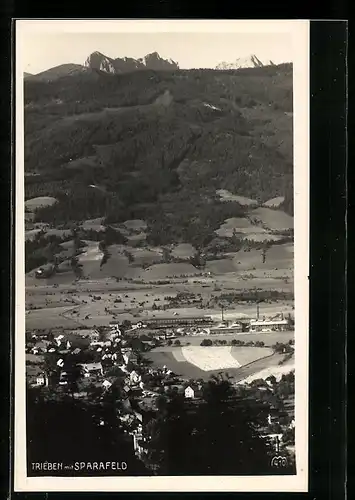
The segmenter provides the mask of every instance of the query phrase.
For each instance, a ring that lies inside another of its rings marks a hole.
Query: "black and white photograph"
[[[16,330],[15,353],[15,491],[307,491],[308,455],[308,153],[308,21],[166,21],[16,20]]]

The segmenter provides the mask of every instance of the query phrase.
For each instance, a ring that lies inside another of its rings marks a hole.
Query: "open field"
[[[127,220],[122,224],[124,225],[126,229],[140,232],[146,230],[147,226],[146,222],[140,219],[135,219],[131,220]]]
[[[265,379],[270,376],[274,376],[278,380],[285,374],[289,373],[296,368],[295,367],[294,359],[291,359],[290,361],[280,366],[278,365],[264,366],[256,371],[254,369],[253,373],[248,373],[247,369],[243,375],[243,378],[239,379],[238,383],[244,383],[249,384],[254,380],[261,379]]]
[[[255,269],[247,270],[243,271],[242,269],[237,273],[215,274],[212,279],[191,279],[191,281],[194,285],[198,283],[201,286],[212,291],[217,291],[221,289],[238,292],[254,290],[276,290],[280,292],[284,292],[293,293],[293,270],[275,268],[275,269],[268,269],[264,271]]]
[[[165,366],[176,374],[187,379],[200,379],[198,378],[208,379],[212,375],[185,361],[177,361],[172,352],[158,352],[152,351],[143,355],[152,362],[152,365],[158,368],[162,368]]]
[[[66,317],[89,327],[108,324],[115,319],[122,321],[126,319],[133,321],[144,320],[154,317],[170,317],[174,315],[188,317],[205,315],[213,317],[216,321],[220,321],[220,309],[215,302],[222,293],[242,293],[251,289],[252,280],[236,281],[232,273],[230,281],[226,279],[226,275],[221,275],[220,279],[206,280],[192,278],[183,283],[173,279],[167,285],[152,285],[122,281],[117,282],[111,279],[84,279],[76,281],[72,271],[67,271],[56,275],[49,279],[39,280],[30,275],[26,275],[26,307],[50,308],[52,317],[55,313],[55,306],[59,305],[76,304],[75,315],[70,311],[65,313]],[[225,318],[231,320],[247,317],[254,318],[256,313],[255,303],[243,301],[231,304],[225,311]],[[280,312],[287,314],[293,311],[293,301],[284,299],[262,304],[260,314],[274,315]],[[178,292],[190,293],[201,297],[203,306],[179,304],[169,308],[170,303],[166,300],[169,295],[175,297]],[[292,283],[277,286],[277,279],[264,279],[264,287],[258,282],[260,289],[277,289],[285,291],[292,291]],[[99,261],[86,262],[87,269],[90,264],[100,273]],[[67,320],[60,315],[58,310],[56,324],[67,324]],[[33,327],[41,328],[40,317],[38,317],[39,324]],[[99,300],[94,299],[91,295],[101,296]],[[38,316],[33,316],[32,325],[37,317]],[[127,264],[123,260],[122,267]],[[217,291],[215,287],[220,284]]]
[[[156,281],[167,280],[174,284],[184,281],[192,285],[203,281],[204,286],[221,285],[231,289],[252,288],[275,289],[290,288],[289,282],[293,280],[293,243],[271,246],[267,251],[264,263],[262,249],[245,249],[238,252],[225,253],[223,258],[207,261],[204,269],[198,269],[188,262],[176,262],[162,263],[164,248],[147,246],[136,248],[126,245],[110,245],[108,249],[108,260],[101,266],[103,254],[97,241],[84,240],[85,246],[78,258],[82,268],[83,278],[98,281],[114,278],[136,281],[155,284]],[[47,229],[45,234],[68,238],[68,241],[61,244],[63,251],[56,254],[61,258],[69,258],[73,255],[69,248],[73,249],[73,242],[70,238],[72,232],[67,229]],[[187,261],[194,252],[192,245],[182,244],[170,249],[173,256]],[[68,277],[64,278],[54,275],[44,281],[48,284],[68,282]],[[27,231],[27,238],[32,240],[35,236],[37,229]],[[250,223],[245,219],[239,218],[240,225]],[[99,222],[99,219],[93,219],[93,223]],[[75,280],[74,272],[71,280]],[[33,276],[34,270],[28,276]]]
[[[102,277],[102,273],[100,267],[103,255],[103,252],[100,250],[98,242],[86,241],[86,248],[84,252],[79,255],[78,259],[79,263],[82,267],[83,276],[88,277],[92,279],[99,279]]]
[[[262,255],[260,250],[252,249],[247,252],[242,251],[228,254],[233,260],[238,270],[246,270],[270,272],[275,270],[284,269],[293,271],[294,261],[294,245],[290,243],[284,243],[286,244],[270,246],[266,253],[265,263],[262,263]]]
[[[128,257],[123,254],[123,250],[121,245],[111,245],[109,249],[109,257],[106,263],[102,266],[100,270],[102,277],[111,276],[120,278],[124,277],[127,271],[129,263]]]
[[[235,235],[239,239],[245,239],[257,242],[270,241],[279,241],[283,236],[275,234],[269,231],[287,229],[293,227],[293,218],[280,210],[275,210],[268,208],[259,207],[251,210],[249,213],[250,217],[234,217],[225,220],[215,232],[218,236],[226,238],[231,238]]]
[[[52,307],[54,308],[39,309],[26,312],[26,329],[30,330],[33,329],[51,329],[57,327],[72,328],[76,328],[81,325],[76,321],[70,318],[67,318],[63,315],[71,308],[65,307]]]
[[[80,227],[85,230],[104,231],[106,230],[106,226],[103,225],[104,217],[99,218],[87,220],[82,223]]]
[[[237,270],[235,263],[232,258],[224,258],[226,259],[221,259],[211,260],[206,262],[206,267],[207,272],[214,273],[212,274],[216,275],[231,273],[235,273]]]
[[[155,263],[159,263],[162,259],[162,249],[155,247],[145,247],[141,248],[131,248],[129,251],[134,260],[133,261],[134,266],[140,267],[145,266],[150,266]]]
[[[258,207],[250,212],[251,216],[260,220],[264,225],[272,230],[285,230],[293,228],[293,217],[286,213],[280,210],[276,210],[269,208],[262,207]]]
[[[191,244],[187,243],[181,243],[181,244],[174,246],[171,251],[171,255],[176,258],[185,259],[187,260],[195,254],[196,250]]]
[[[233,347],[232,349],[227,347],[198,347],[193,355],[190,347],[172,347],[171,348],[162,350],[154,350],[144,355],[156,366],[160,368],[165,366],[179,376],[186,379],[194,378],[207,380],[211,376],[220,372],[226,372],[236,382],[243,379],[268,367],[277,366],[279,361],[283,359],[283,355],[273,354],[271,350],[266,348],[255,348]],[[219,354],[214,351],[219,350]]]
[[[277,208],[284,202],[285,198],[282,196],[274,198],[273,198],[264,203],[263,206],[271,208]]]
[[[196,366],[200,369],[204,371],[220,370],[232,368],[240,368],[241,364],[236,357],[232,356],[231,351],[231,347],[211,347],[189,346],[181,348],[182,355],[187,362]]]
[[[70,230],[61,229],[35,228],[36,229],[31,229],[27,231],[25,231],[25,241],[29,240],[33,240],[37,234],[41,233],[43,230],[43,236],[44,238],[52,236],[56,236],[60,238],[70,238],[71,234]]]
[[[284,358],[284,354],[273,354],[272,356],[263,358],[258,360],[253,363],[244,366],[239,369],[237,373],[234,374],[234,382],[243,383],[249,383],[253,380],[260,379],[260,378],[264,379],[273,374],[277,374],[281,371],[284,373],[289,373],[292,369],[292,367],[283,366],[279,366],[279,364]]]
[[[196,366],[205,371],[217,370],[233,368],[240,368],[240,367],[272,354],[273,353],[272,349],[252,347],[237,347],[223,346],[214,347],[189,346],[181,348],[182,354],[186,361]]]
[[[62,238],[70,238],[71,234],[72,234],[71,230],[67,229],[56,229],[50,228],[45,231],[46,236],[56,236]]]
[[[40,233],[41,231],[41,229],[33,229],[31,230],[25,231],[25,241],[31,241],[35,239],[36,235]]]
[[[49,309],[59,307],[69,307],[72,305],[77,305],[71,295],[48,292],[48,295],[35,294],[26,292],[26,308],[34,310],[38,308],[41,309]]]
[[[161,264],[155,264],[143,271],[139,274],[139,278],[145,281],[158,280],[169,278],[180,277],[193,276],[198,275],[203,273],[191,264],[185,263],[163,263]]]
[[[53,204],[58,203],[57,202],[56,198],[51,197],[47,196],[42,196],[40,197],[32,198],[26,201],[25,202],[25,209],[30,210],[28,211],[33,211],[39,208],[41,208],[53,205]]]
[[[221,201],[227,201],[225,202],[233,201],[237,202],[241,205],[250,206],[254,206],[259,205],[257,201],[246,197],[237,195],[232,193],[227,190],[223,189],[220,189],[215,192],[220,196]]]
[[[69,322],[89,327],[109,324],[113,320],[122,321],[126,320],[137,321],[155,317],[188,316],[211,315],[216,321],[220,321],[220,308],[217,303],[219,295],[231,293],[243,294],[252,291],[273,291],[286,292],[291,300],[285,298],[262,304],[261,314],[274,315],[280,312],[287,314],[293,311],[293,244],[274,245],[267,250],[264,263],[261,250],[251,249],[247,251],[233,252],[225,254],[225,258],[207,261],[205,269],[199,270],[188,262],[178,263],[162,263],[163,249],[159,247],[134,248],[123,245],[110,245],[108,261],[101,266],[103,255],[96,241],[85,241],[86,245],[79,257],[79,262],[82,266],[83,277],[78,280],[71,268],[70,261],[73,248],[73,240],[61,244],[62,249],[61,256],[66,259],[59,267],[62,272],[56,274],[49,278],[36,279],[33,271],[26,275],[26,307],[42,308],[45,312],[31,311],[29,328],[41,328],[43,317],[47,325],[52,321],[58,326],[66,326]],[[252,318],[256,315],[255,303],[235,300],[225,311],[225,319],[234,320],[246,317]],[[199,298],[200,304],[171,304],[166,300],[167,296],[174,296],[178,293],[190,293]],[[174,255],[187,257],[194,248],[190,245],[181,244],[170,249]],[[78,306],[62,314],[61,307],[69,304]],[[95,300],[89,296],[95,294],[100,295],[101,300]],[[100,219],[94,219],[91,223],[99,223]],[[76,295],[71,294],[76,290]]]
[[[126,237],[127,239],[127,244],[133,246],[134,246],[138,243],[143,242],[146,240],[147,234],[143,231],[136,234],[127,235]]]
[[[277,241],[281,239],[281,236],[277,235],[271,234],[264,228],[251,223],[249,219],[245,218],[231,218],[225,220],[225,222],[221,225],[219,229],[215,231],[218,236],[227,238],[231,238],[235,235],[237,238],[260,242],[265,241]]]

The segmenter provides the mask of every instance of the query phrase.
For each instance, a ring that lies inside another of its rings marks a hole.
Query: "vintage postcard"
[[[308,408],[309,82],[309,21],[168,21],[16,20],[16,322],[15,345],[15,491],[271,491],[308,491]]]

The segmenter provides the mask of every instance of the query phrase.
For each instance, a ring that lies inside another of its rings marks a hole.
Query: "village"
[[[286,335],[292,326],[289,319],[281,317],[273,320],[261,319],[250,320],[249,324],[224,321],[215,326],[208,318],[172,318],[159,321],[155,319],[146,324],[139,322],[133,325],[126,321],[123,325],[114,324],[104,327],[69,330],[62,328],[46,330],[34,330],[26,332],[26,374],[28,390],[40,392],[50,399],[58,400],[69,397],[77,400],[98,401],[111,393],[120,400],[116,414],[126,435],[131,441],[135,454],[141,459],[147,451],[148,436],[143,432],[149,420],[159,411],[160,397],[170,398],[177,394],[184,399],[186,406],[199,404],[209,376],[231,378],[242,401],[248,400],[260,406],[259,430],[265,437],[270,439],[277,450],[282,446],[292,451],[294,444],[294,370],[281,370],[279,376],[271,375],[265,378],[245,379],[236,383],[225,369],[201,372],[202,376],[189,377],[189,370],[178,372],[179,368],[187,365],[188,357],[182,357],[184,346],[189,346],[191,338],[198,342],[198,350],[208,353],[209,349],[218,349],[222,353],[237,346],[244,346],[251,351],[266,349],[263,341],[253,341],[253,332],[262,332],[265,337],[274,333]],[[275,355],[286,359],[293,356],[293,340],[277,343],[273,348]],[[175,358],[163,357],[161,363],[155,363],[152,354],[165,355],[166,349],[174,353]],[[180,360],[184,363],[169,365],[169,359]],[[106,421],[99,419],[97,425],[104,426]],[[240,338],[251,337],[250,341],[238,340],[238,334]],[[237,373],[238,369],[232,367],[231,373]]]

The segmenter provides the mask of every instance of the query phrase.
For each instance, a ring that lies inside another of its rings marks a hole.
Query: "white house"
[[[98,363],[87,363],[81,364],[84,373],[84,377],[89,377],[96,374],[103,375],[103,368],[101,363],[100,362]]]
[[[123,355],[123,359],[126,366],[127,365],[129,361],[130,357],[130,353],[124,353]]]
[[[95,347],[110,347],[112,343],[110,340],[104,341],[102,341],[94,340],[90,342],[90,346]]]
[[[68,376],[67,372],[63,371],[60,373],[59,384],[60,385],[67,385],[68,383]]]
[[[195,383],[195,384],[187,386],[183,391],[185,398],[190,399],[197,399],[201,397],[202,395],[203,390],[203,386],[199,383]]]
[[[36,385],[39,386],[48,386],[48,380],[47,376],[43,373],[39,373],[36,379]]]
[[[185,398],[193,399],[195,397],[195,393],[194,389],[190,386],[188,386],[185,390],[184,392],[185,396]]]
[[[104,382],[102,384],[106,390],[107,389],[109,388],[113,385],[112,384],[110,381],[106,380],[104,380]]]
[[[64,366],[64,361],[62,358],[57,361],[57,366],[59,366],[61,368],[65,367]]]
[[[140,380],[141,382],[141,377],[137,372],[133,370],[130,374],[130,384],[132,385],[139,384]]]

